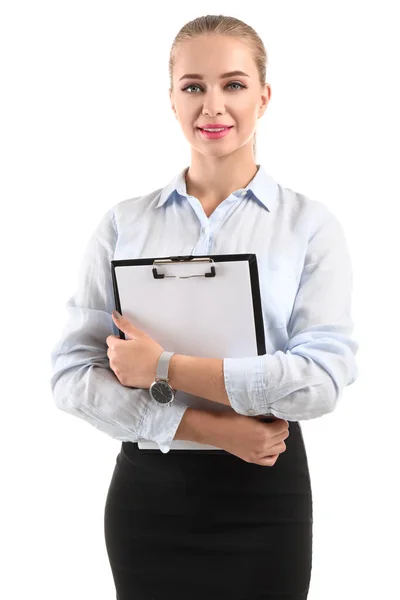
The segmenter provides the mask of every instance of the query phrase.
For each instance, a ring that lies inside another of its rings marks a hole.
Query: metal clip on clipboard
[[[210,257],[196,257],[192,255],[187,256],[172,256],[168,259],[157,259],[153,261],[153,266],[152,270],[154,279],[173,278],[180,278],[203,277],[215,277],[216,272],[215,271],[214,260]],[[177,263],[189,262],[198,263],[204,262],[208,263],[212,263],[210,271],[203,274],[197,274],[185,276],[159,274],[154,266],[156,264],[162,265],[163,264],[170,264],[174,262]]]

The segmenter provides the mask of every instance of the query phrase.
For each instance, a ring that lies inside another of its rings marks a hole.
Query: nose
[[[214,116],[218,114],[224,114],[225,111],[223,95],[217,90],[210,90],[204,94],[203,99],[203,115]]]

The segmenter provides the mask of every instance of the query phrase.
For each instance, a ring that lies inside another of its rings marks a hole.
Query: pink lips
[[[224,137],[229,133],[233,126],[228,126],[230,127],[225,127],[225,129],[221,131],[217,132],[212,132],[206,131],[202,128],[198,128],[202,136],[208,139],[218,139]],[[214,124],[213,128],[217,128],[216,124],[215,126]]]
[[[215,123],[213,124],[206,124],[202,126],[200,126],[198,127],[202,129],[206,128],[208,129],[217,128],[226,128],[233,127],[226,124],[221,124]]]

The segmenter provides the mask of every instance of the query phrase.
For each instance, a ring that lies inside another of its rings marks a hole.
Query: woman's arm
[[[359,344],[352,338],[353,324],[351,316],[352,272],[350,257],[342,228],[336,217],[324,206],[311,230],[300,283],[287,329],[289,338],[284,348],[273,353],[252,357],[219,359],[187,356],[177,354],[172,356],[170,364],[170,384],[175,389],[230,406],[239,414],[247,416],[271,413],[279,418],[290,420],[312,419],[333,411],[345,387],[355,381],[358,372],[355,357]]]
[[[183,440],[192,441],[204,444],[215,445],[221,415],[218,413],[193,408],[189,407],[185,412],[180,422],[174,438],[176,440]]]
[[[102,218],[90,239],[81,262],[76,290],[66,303],[67,317],[63,330],[51,352],[51,375],[50,386],[55,403],[58,408],[85,421],[115,439],[134,442],[145,440],[156,442],[163,453],[168,452],[177,428],[188,405],[178,397],[167,410],[152,400],[147,389],[135,389],[122,385],[110,367],[107,351],[106,336],[119,333],[110,316],[115,306],[110,266],[118,237],[111,208]]]
[[[204,398],[212,401],[231,406],[228,397],[225,386],[223,371],[223,359],[196,357],[178,354],[174,354],[170,359],[169,368],[169,384],[175,389]]]

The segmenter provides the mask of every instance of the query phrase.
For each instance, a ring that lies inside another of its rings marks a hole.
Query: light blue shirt
[[[57,407],[86,421],[113,438],[123,441],[154,441],[163,453],[168,452],[181,419],[188,406],[220,411],[233,409],[241,415],[259,415],[270,413],[289,421],[312,419],[333,411],[345,387],[353,383],[358,373],[355,358],[359,344],[352,338],[353,324],[351,315],[352,271],[347,243],[340,222],[324,204],[279,184],[259,165],[258,171],[246,188],[236,190],[207,217],[198,199],[186,193],[185,168],[164,187],[142,196],[120,201],[104,214],[90,237],[81,262],[77,288],[66,303],[67,317],[61,336],[51,353],[51,389]],[[231,407],[177,391],[174,402],[168,407],[159,405],[151,398],[148,390],[124,387],[109,366],[106,339],[109,334],[119,335],[110,315],[115,306],[110,267],[110,260],[177,255],[231,254],[232,253],[255,253],[257,258],[267,354],[240,358],[223,358],[224,380]]]

